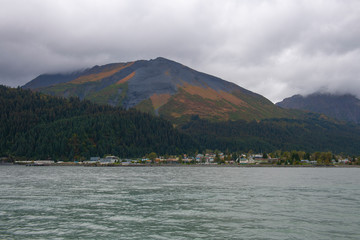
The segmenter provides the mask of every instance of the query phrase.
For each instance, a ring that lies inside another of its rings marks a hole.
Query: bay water
[[[249,168],[227,167],[49,167],[0,166],[0,239],[360,239],[360,168]]]

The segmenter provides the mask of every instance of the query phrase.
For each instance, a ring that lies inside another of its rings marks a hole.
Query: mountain
[[[168,121],[134,110],[126,110],[116,107],[97,105],[88,101],[81,101],[77,98],[64,99],[20,89],[16,89],[0,86],[0,101],[1,105],[0,112],[0,156],[14,156],[35,159],[45,159],[49,158],[65,160],[72,159],[88,159],[92,156],[103,156],[107,154],[113,154],[122,157],[141,157],[153,151],[159,154],[180,154],[200,148],[188,135],[181,133]]]
[[[240,87],[235,84],[207,74],[199,72],[176,62],[163,58],[157,58],[149,61],[143,60],[124,63],[116,63],[95,67],[69,74],[49,74],[41,75],[22,87],[56,96],[67,97],[74,96],[100,104],[108,104],[114,106],[121,106],[126,109],[135,108],[141,111],[161,116],[176,123],[188,121],[192,116],[197,115],[202,119],[217,120],[256,120],[269,118],[292,117],[292,113],[278,107],[262,96]]]
[[[327,94],[315,93],[307,96],[295,95],[289,98],[284,99],[283,101],[276,104],[278,106],[288,109],[297,109],[309,111],[327,115],[331,117],[336,119],[350,122],[360,124],[360,100],[354,96],[349,94],[345,95],[339,95]]]

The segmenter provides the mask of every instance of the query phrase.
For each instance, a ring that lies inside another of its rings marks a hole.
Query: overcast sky
[[[174,60],[197,70],[211,74],[263,95],[275,103],[294,94],[307,94],[317,91],[344,93],[352,93],[360,97],[360,1],[356,0],[292,1],[250,0],[82,0],[0,0],[0,84],[11,86],[22,85],[41,74],[68,71],[114,62],[124,62],[141,59],[151,59],[161,56]]]

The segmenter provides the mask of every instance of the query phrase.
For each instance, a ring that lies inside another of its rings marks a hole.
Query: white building
[[[102,164],[106,164],[113,163],[121,161],[120,160],[118,157],[114,156],[107,156],[104,158],[102,158],[98,161]]]

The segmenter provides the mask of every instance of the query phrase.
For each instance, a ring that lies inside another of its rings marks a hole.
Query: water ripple
[[[358,228],[360,221],[360,189],[357,184],[360,180],[360,169],[272,168],[214,168],[168,167],[150,168],[146,167],[126,168],[41,167],[40,167],[0,166],[0,239],[230,239],[360,239]]]

